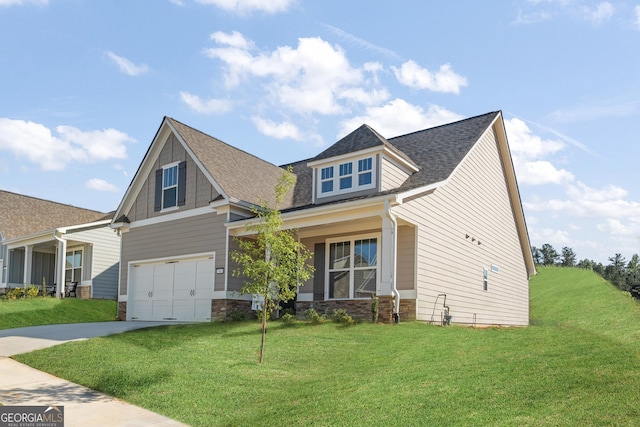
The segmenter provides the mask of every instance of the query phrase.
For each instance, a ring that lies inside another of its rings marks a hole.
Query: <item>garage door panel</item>
[[[164,320],[173,319],[187,321],[206,321],[211,320],[211,300],[213,296],[215,263],[213,257],[202,257],[191,259],[180,259],[157,263],[139,264],[131,270],[130,286],[132,286],[132,317],[141,320]]]

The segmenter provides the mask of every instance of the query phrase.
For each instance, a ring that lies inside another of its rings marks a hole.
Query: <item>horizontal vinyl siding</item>
[[[381,191],[385,191],[394,189],[400,187],[403,182],[410,176],[387,158],[382,157],[382,172]]]
[[[398,226],[398,248],[396,262],[396,286],[398,290],[415,290],[415,228],[407,226]]]
[[[227,216],[210,213],[187,218],[140,227],[134,227],[122,235],[122,261],[120,289],[120,295],[125,295],[127,291],[127,271],[129,262],[149,259],[166,258],[200,253],[215,252],[216,268],[225,268],[226,250],[226,231],[224,225]],[[215,290],[224,289],[223,275],[215,274]]]
[[[120,251],[120,237],[113,230],[108,227],[67,234],[69,239],[75,239],[87,242],[92,242],[91,254],[84,255],[86,258],[90,258],[90,270],[89,274],[83,273],[86,279],[92,279],[92,286],[93,298],[108,299],[115,299],[117,296],[117,291]]]
[[[437,294],[447,294],[447,304],[451,309],[454,322],[463,323],[528,325],[529,307],[528,278],[501,163],[493,131],[489,130],[473,149],[448,183],[431,194],[411,201],[398,208],[399,214],[418,224],[418,263],[417,268],[418,296],[417,307],[419,320],[431,320]],[[483,291],[483,267],[490,270],[492,263],[499,267],[500,273],[489,272],[488,292]],[[435,320],[439,320],[443,302],[441,298],[435,310]]]

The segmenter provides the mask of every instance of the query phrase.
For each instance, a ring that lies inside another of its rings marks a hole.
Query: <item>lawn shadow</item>
[[[120,398],[125,399],[132,392],[137,392],[168,381],[172,378],[172,371],[165,369],[157,370],[147,374],[141,374],[133,372],[129,370],[118,369],[107,372],[103,372],[92,386],[101,392]]]

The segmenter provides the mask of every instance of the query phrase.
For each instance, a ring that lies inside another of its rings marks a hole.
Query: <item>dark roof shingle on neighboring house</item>
[[[222,189],[226,196],[258,205],[267,202],[273,207],[275,193],[274,189],[283,169],[257,157],[188,126],[174,119],[167,117],[167,119],[189,147],[197,158]],[[282,205],[289,206],[294,195],[290,193]]]
[[[0,190],[0,232],[3,238],[8,239],[25,236],[58,228],[91,223],[103,220],[111,220],[113,212],[107,213],[86,209],[37,198]]]

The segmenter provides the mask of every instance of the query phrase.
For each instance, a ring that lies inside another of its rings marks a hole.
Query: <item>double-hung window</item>
[[[358,160],[358,185],[361,186],[370,185],[372,182],[372,158],[369,158]]]
[[[339,239],[328,244],[328,295],[330,299],[353,298],[368,298],[377,290],[378,266],[377,260],[378,248],[378,236],[348,239]]]
[[[322,193],[328,193],[333,192],[334,187],[333,182],[334,174],[334,170],[333,166],[329,167],[322,168],[321,173],[321,189]]]
[[[177,206],[177,194],[178,190],[177,186],[178,180],[178,166],[179,165],[176,164],[163,168],[163,183],[162,192],[163,194],[162,209],[166,209],[168,208]]]
[[[317,190],[319,195],[329,195],[345,193],[369,189],[374,186],[375,174],[373,167],[373,157],[366,157],[366,158],[350,160],[342,163],[338,163],[320,168],[319,185]]]
[[[352,188],[353,182],[353,176],[352,178],[353,170],[353,165],[350,161],[349,163],[340,164],[339,169],[340,174],[339,185],[339,190],[343,190]]]
[[[65,271],[65,284],[67,285],[72,282],[76,282],[80,283],[82,279],[82,250],[74,250],[66,252]]]

